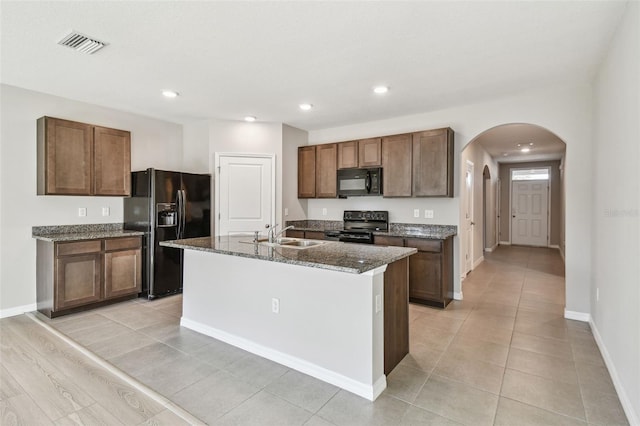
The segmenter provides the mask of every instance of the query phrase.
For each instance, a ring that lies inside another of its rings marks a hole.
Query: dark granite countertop
[[[112,224],[100,224],[44,226],[32,227],[32,237],[36,239],[53,242],[63,242],[87,240],[139,236],[143,236],[145,232],[124,230],[121,223],[114,223]]]
[[[380,231],[374,231],[374,235],[389,236],[408,238],[415,238],[436,239],[443,240],[457,235],[457,227],[454,225],[439,225],[390,223],[388,232]],[[297,221],[287,221],[286,225],[293,225],[295,230],[310,231],[343,230],[343,221],[299,220]]]
[[[267,245],[251,243],[251,236],[237,237],[219,237],[215,236],[161,242],[160,245],[170,247],[203,251],[304,266],[357,274],[366,272],[409,256],[417,252],[415,248],[392,247],[324,241],[323,244],[309,248],[301,249],[279,246],[271,247]]]

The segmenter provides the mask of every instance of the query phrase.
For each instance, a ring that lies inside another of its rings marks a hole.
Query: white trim
[[[558,249],[558,250],[560,249],[559,245],[552,245],[550,244],[546,247],[554,249]]]
[[[473,264],[473,269],[476,269],[484,260],[484,256],[482,256],[476,260]]]
[[[511,242],[509,241],[501,241],[500,240],[499,245],[503,245],[510,246],[511,244]]]
[[[563,261],[563,263],[567,263],[565,261],[565,254],[564,249],[563,251],[561,247],[558,248],[558,249],[560,253],[561,257]]]
[[[286,366],[346,390],[373,402],[386,388],[386,376],[383,374],[374,384],[366,384],[329,370],[304,360],[261,345],[243,338],[186,318],[182,317],[179,325],[222,341],[262,357]]]
[[[499,244],[495,243],[497,244],[495,244],[491,247],[490,247],[483,249],[487,252],[491,252],[490,253],[496,250]]]
[[[619,398],[620,402],[629,422],[630,425],[640,425],[640,413],[636,413],[627,393],[621,381],[612,359],[600,335],[593,318],[589,318],[589,322],[594,338],[602,356]]]
[[[462,291],[460,292],[454,292],[453,295],[453,299],[456,300],[463,300],[463,293]]]
[[[588,313],[579,312],[575,311],[570,311],[565,309],[564,312],[564,318],[572,320],[575,320],[585,322],[590,322],[591,320],[591,315]]]
[[[0,318],[5,318],[20,315],[28,312],[37,311],[37,303],[32,304],[24,305],[0,310]]]
[[[26,316],[41,326],[50,333],[67,344],[99,366],[115,376],[130,386],[136,389],[146,396],[153,400],[181,418],[191,425],[206,425],[204,423],[182,408],[170,400],[119,369],[60,332],[31,313],[27,313]]]

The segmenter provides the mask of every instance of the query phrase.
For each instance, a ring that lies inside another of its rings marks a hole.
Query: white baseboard
[[[185,327],[235,346],[262,357],[281,364],[346,390],[373,402],[387,387],[386,378],[384,374],[372,384],[363,383],[299,358],[283,353],[229,333],[214,328],[192,320],[182,317],[180,324]]]
[[[509,241],[501,241],[500,240],[499,245],[511,245],[511,242]]]
[[[484,256],[482,256],[476,260],[473,265],[473,269],[477,268],[484,260]]]
[[[499,244],[496,244],[491,247],[490,247],[483,249],[487,252],[492,252],[497,249],[498,245]]]
[[[591,315],[588,313],[579,312],[575,311],[569,311],[565,309],[564,314],[564,318],[572,320],[575,320],[585,322],[590,322],[591,320]]]
[[[462,291],[460,292],[454,292],[453,295],[453,299],[456,300],[463,300],[463,293]]]
[[[596,343],[601,353],[606,366],[608,370],[622,406],[630,425],[640,425],[640,413],[636,413],[634,408],[624,387],[623,386],[610,354],[608,352],[606,347],[592,318],[590,318],[589,323]]]
[[[559,245],[553,245],[549,244],[548,247],[549,248],[558,249],[559,251],[560,247]]]
[[[37,303],[26,305],[9,308],[0,310],[0,318],[4,318],[9,317],[20,315],[28,312],[37,311]]]

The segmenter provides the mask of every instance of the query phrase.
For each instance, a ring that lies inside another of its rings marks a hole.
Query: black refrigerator
[[[170,240],[209,236],[211,232],[211,176],[207,174],[194,174],[151,169],[133,172],[131,182],[132,187],[131,196],[124,199],[124,229],[144,231],[143,246],[142,295],[150,299],[182,292],[183,250],[160,246],[160,242]]]

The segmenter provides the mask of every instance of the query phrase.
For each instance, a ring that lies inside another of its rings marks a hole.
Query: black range
[[[343,216],[344,230],[331,230],[325,231],[325,239],[344,242],[348,242],[373,244],[373,231],[388,231],[389,222],[388,221],[388,211],[344,211]]]

